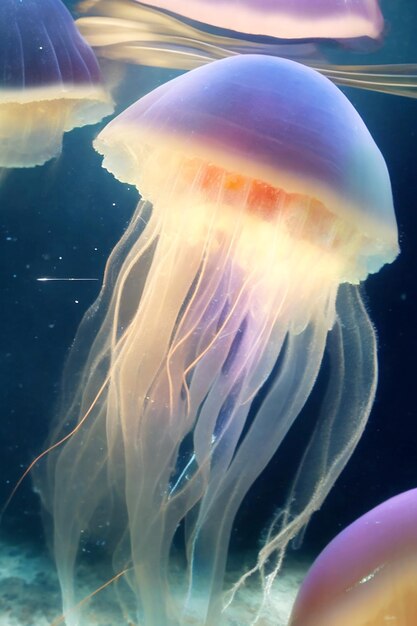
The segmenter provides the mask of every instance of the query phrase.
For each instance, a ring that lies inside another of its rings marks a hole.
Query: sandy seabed
[[[13,545],[0,539],[0,626],[49,626],[59,617],[61,608],[59,587],[53,563],[45,551],[32,544]],[[274,585],[270,599],[255,626],[286,626],[294,598],[308,566],[304,561],[290,561],[287,565]],[[124,620],[110,587],[93,597],[83,611],[82,626],[127,626],[128,622]],[[261,600],[261,593],[255,582],[249,581],[239,592],[219,626],[248,626],[252,624]],[[81,596],[87,595],[103,583],[96,566],[83,565],[78,572]]]

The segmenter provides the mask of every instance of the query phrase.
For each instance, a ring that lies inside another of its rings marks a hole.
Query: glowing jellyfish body
[[[60,153],[63,133],[75,127],[96,122],[113,110],[111,100],[104,90],[97,61],[93,52],[76,29],[70,14],[60,0],[3,0],[0,4],[0,167],[27,167],[41,164]]]
[[[378,38],[381,34],[384,22],[379,6],[378,0],[346,0],[342,2],[335,0],[257,0],[239,0],[232,2],[224,0],[145,0],[144,4],[164,9],[215,26],[250,34],[261,34],[286,39],[315,38],[335,38],[339,39],[361,37]]]
[[[96,536],[105,527],[115,548],[115,571],[128,570],[125,576],[139,609],[131,619],[149,626],[220,623],[222,583],[233,521],[243,498],[281,444],[311,392],[328,343],[331,373],[326,401],[292,487],[279,528],[271,529],[257,566],[284,548],[321,504],[357,443],[369,415],[376,384],[375,340],[373,330],[356,288],[342,283],[357,283],[395,257],[399,249],[389,179],[385,163],[360,117],[340,91],[325,78],[298,63],[266,56],[247,55],[218,61],[177,78],[147,95],[110,123],[97,137],[94,147],[104,155],[104,166],[122,181],[136,185],[144,198],[109,262],[101,296],[81,326],[72,356],[75,364],[97,317],[98,321],[73,403],[60,418],[50,440],[55,441],[73,426],[75,433],[49,454],[48,475],[37,483],[54,522],[54,547],[68,625],[78,624],[74,592],[74,565],[81,534]],[[174,535],[184,521],[188,586],[184,594],[172,588],[169,573]],[[268,382],[261,401],[253,401]]]
[[[392,624],[400,626],[414,626],[417,621],[417,490],[413,489],[392,498],[373,509],[354,522],[343,531],[327,546],[314,563],[302,585],[295,603],[290,621],[290,626],[377,626]]]

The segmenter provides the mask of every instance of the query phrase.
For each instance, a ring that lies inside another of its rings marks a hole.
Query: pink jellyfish
[[[295,601],[289,626],[381,626],[386,623],[395,626],[414,626],[417,622],[417,489],[413,489],[390,499],[365,514],[340,533],[321,553],[309,571]]]
[[[384,23],[378,0],[347,0],[340,2],[333,0],[255,0],[238,0],[234,2],[227,0],[146,0],[141,3],[160,8],[208,24],[248,34],[260,34],[285,39],[318,38],[329,38],[340,39],[362,37],[378,38],[382,32]]]
[[[321,72],[337,84],[411,97],[416,97],[417,69],[415,64],[380,65],[334,65],[325,61],[313,43],[300,42],[300,39],[329,39],[353,42],[357,40],[381,38],[384,24],[377,0],[292,0],[155,0],[144,2],[133,0],[94,0],[80,3],[80,10],[88,16],[77,20],[78,27],[100,57],[142,65],[189,70],[214,60],[241,53],[253,53],[273,55],[300,60]],[[213,26],[232,30],[227,34],[218,31]],[[192,24],[183,17],[198,20]],[[268,35],[261,39],[253,35]]]

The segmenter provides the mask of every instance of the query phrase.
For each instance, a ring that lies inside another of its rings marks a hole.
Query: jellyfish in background
[[[263,45],[259,42],[255,42],[218,33],[200,29],[198,25],[182,22],[180,16],[175,16],[146,5],[129,0],[119,0],[115,3],[111,0],[84,2],[77,8],[88,16],[77,19],[78,27],[99,57],[149,66],[187,70],[195,69],[205,63],[239,53],[260,53],[264,51],[277,56],[308,57],[317,51],[313,44],[301,43],[294,45],[283,43],[270,43]]]
[[[238,0],[234,2],[227,0],[159,0],[139,0],[143,4],[153,6],[182,15],[188,18],[223,28],[250,34],[260,34],[285,39],[320,38],[335,38],[340,39],[361,37],[380,38],[384,24],[378,0],[346,0],[339,2],[332,0],[291,0]]]
[[[379,626],[386,623],[404,626],[414,626],[417,621],[417,489],[413,489],[390,499],[365,514],[345,529],[327,546],[314,563],[302,585],[295,603],[290,621],[290,626]]]
[[[309,0],[238,0],[232,2],[228,0],[153,0],[149,1],[129,0],[88,0],[80,3],[81,10],[98,11],[116,17],[127,17],[135,15],[135,7],[139,12],[141,5],[164,10],[206,24],[241,33],[255,35],[264,35],[281,39],[299,39],[318,38],[349,39],[365,37],[377,39],[382,35],[384,24],[378,0],[346,0],[342,3],[334,0],[317,0],[313,3]]]
[[[269,56],[243,55],[208,64],[171,81],[144,97],[107,125],[94,142],[104,159],[103,165],[120,180],[137,186],[143,197],[126,233],[109,258],[100,299],[85,316],[67,370],[78,370],[78,357],[90,337],[90,348],[71,404],[52,429],[51,442],[67,437],[49,453],[44,475],[37,475],[37,487],[54,523],[53,544],[68,626],[80,623],[74,586],[74,569],[81,538],[106,536],[107,545],[114,547],[114,571],[123,571],[138,610],[129,620],[148,626],[218,625],[222,608],[222,587],[230,536],[236,514],[248,490],[280,447],[313,388],[327,343],[330,355],[330,376],[325,401],[285,506],[285,524],[274,525],[259,556],[258,569],[288,544],[319,507],[350,456],[364,428],[373,400],[376,381],[375,335],[356,285],[398,255],[398,245],[390,182],[385,163],[364,124],[344,95],[324,77],[301,64]],[[171,580],[172,550],[176,533],[184,533],[187,589],[177,590]]]
[[[60,0],[1,0],[0,7],[0,167],[29,167],[42,164],[60,153],[63,133],[76,127],[97,122],[113,111],[112,101],[103,86],[97,61],[92,50],[78,32],[69,12]]]
[[[409,97],[417,97],[417,65],[413,63],[382,65],[337,65],[327,62],[318,48],[317,41],[324,39],[348,42],[351,47],[357,42],[381,38],[384,24],[377,0],[346,0],[342,2],[331,0],[297,0],[293,2],[286,0],[217,0],[165,0],[143,3],[136,0],[84,0],[77,8],[87,16],[77,19],[77,25],[83,35],[99,56],[113,61],[184,70],[190,70],[212,61],[238,54],[266,54],[298,60],[321,72],[336,84]],[[227,35],[214,27],[233,29]],[[313,39],[317,42],[302,42],[300,38]],[[193,24],[188,23],[187,17],[198,21]]]

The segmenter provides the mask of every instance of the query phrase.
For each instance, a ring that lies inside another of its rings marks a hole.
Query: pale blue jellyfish
[[[356,286],[398,254],[397,230],[386,163],[358,114],[342,93],[324,77],[302,65],[275,57],[248,55],[222,60],[189,72],[148,94],[107,125],[95,140],[95,147],[104,157],[103,165],[123,182],[136,185],[143,197],[127,230],[110,257],[100,298],[83,320],[69,365],[66,383],[77,387],[69,409],[60,414],[50,442],[67,435],[66,441],[49,453],[47,473],[36,482],[53,522],[53,542],[67,626],[83,623],[76,605],[75,565],[82,537],[105,538],[112,550],[115,573],[123,571],[132,594],[134,608],[129,620],[148,626],[218,625],[221,621],[223,581],[230,537],[236,514],[247,492],[280,447],[309,396],[318,375],[326,346],[330,355],[330,374],[326,398],[279,522],[274,525],[259,556],[258,567],[283,550],[321,504],[351,454],[365,426],[375,393],[376,359],[374,332]],[[184,537],[184,588],[172,582],[172,549],[176,533]],[[89,351],[80,374],[78,366],[79,355],[89,344]]]
[[[41,164],[58,155],[61,151],[63,133],[76,127],[97,122],[113,111],[111,98],[104,88],[97,60],[92,50],[77,30],[70,14],[61,0],[1,0],[0,5],[0,167],[28,167]]]

